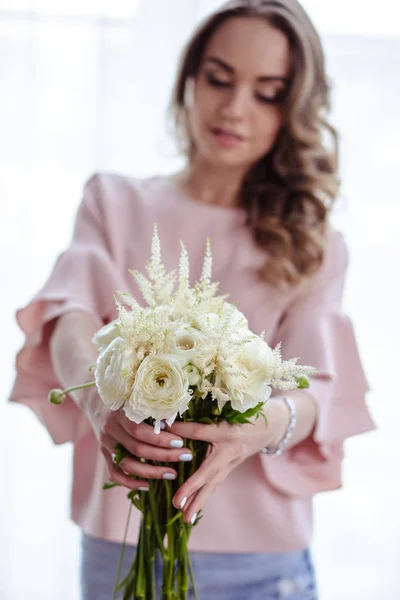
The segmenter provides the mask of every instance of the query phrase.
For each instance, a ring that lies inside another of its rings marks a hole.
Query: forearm
[[[88,369],[96,360],[98,353],[97,348],[91,340],[94,334],[102,324],[98,319],[81,311],[72,311],[63,315],[58,319],[50,339],[50,351],[53,368],[62,388],[68,388],[94,380],[92,376]],[[84,411],[90,395],[86,390],[77,390],[69,394]]]
[[[307,391],[301,390],[294,390],[287,393],[294,402],[296,409],[296,424],[294,433],[286,448],[292,447],[304,440],[311,434],[315,426],[318,414],[317,405],[313,397]],[[265,432],[266,442],[265,446],[273,449],[277,446],[284,436],[289,422],[289,412],[286,404],[277,398],[272,397],[267,403],[264,410],[267,420],[267,427]]]

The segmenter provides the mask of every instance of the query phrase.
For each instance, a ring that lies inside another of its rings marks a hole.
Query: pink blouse
[[[101,487],[108,478],[107,468],[88,420],[70,397],[59,408],[47,402],[48,390],[60,386],[51,365],[47,324],[67,311],[79,309],[98,316],[105,323],[117,317],[113,296],[115,290],[128,291],[141,298],[128,269],[143,270],[149,257],[153,223],[158,224],[164,262],[168,270],[176,267],[179,256],[179,240],[183,241],[190,254],[192,280],[199,278],[207,235],[211,238],[214,261],[213,279],[220,281],[220,292],[229,294],[248,318],[250,327],[258,333],[265,329],[267,342],[274,345],[281,340],[284,358],[299,356],[299,362],[316,367],[320,374],[312,379],[310,391],[318,402],[319,416],[313,436],[277,457],[256,454],[238,466],[216,490],[206,505],[202,519],[192,532],[190,546],[196,550],[220,552],[277,552],[301,549],[309,544],[312,533],[312,498],[315,493],[340,488],[344,439],[350,436],[371,430],[375,427],[364,402],[368,387],[357,350],[351,323],[341,310],[343,288],[348,259],[347,250],[342,235],[336,231],[330,231],[326,261],[307,292],[298,290],[283,292],[261,281],[256,272],[265,260],[265,253],[256,246],[245,222],[245,211],[240,208],[229,208],[197,202],[176,189],[168,178],[158,177],[143,180],[112,174],[96,174],[87,182],[76,220],[72,243],[58,259],[46,284],[27,306],[17,311],[17,321],[27,338],[16,359],[16,377],[10,400],[25,404],[35,411],[56,444],[74,443],[72,518],[87,534],[121,543],[128,510],[127,490],[119,487],[104,491]],[[128,537],[129,544],[137,541],[140,513],[134,509]]]

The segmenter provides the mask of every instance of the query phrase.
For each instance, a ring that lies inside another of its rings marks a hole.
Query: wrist
[[[272,396],[268,401],[264,409],[264,413],[267,420],[267,427],[265,432],[263,448],[268,448],[272,450],[278,447],[279,444],[285,435],[290,421],[290,413],[288,407],[285,402],[283,402],[281,398]]]
[[[252,435],[254,452],[257,453],[261,451],[265,448],[275,449],[279,444],[285,434],[290,418],[288,409],[281,400],[275,397],[271,397],[267,402],[263,410],[263,415],[260,415],[253,423],[257,430],[256,436]]]

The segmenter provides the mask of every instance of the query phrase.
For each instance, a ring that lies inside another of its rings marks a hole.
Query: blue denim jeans
[[[191,554],[199,600],[317,600],[317,595],[314,571],[309,550],[276,554],[250,553],[222,553],[192,552]],[[113,600],[113,590],[121,548],[119,544],[96,539],[83,534],[82,545],[81,580],[82,600]],[[133,559],[135,548],[129,545],[125,552],[122,574],[126,573]],[[160,588],[161,565],[158,561],[157,569],[158,583],[157,587]],[[189,595],[190,600],[194,597]]]

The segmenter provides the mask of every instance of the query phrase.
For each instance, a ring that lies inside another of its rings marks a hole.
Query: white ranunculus
[[[147,418],[153,418],[155,422],[155,432],[160,433],[160,421],[165,419],[169,426],[173,423],[178,413],[181,415],[187,410],[190,399],[188,376],[175,356],[167,355],[149,355],[143,360],[138,369],[130,398],[124,407],[124,411],[129,419],[136,423],[140,423]]]
[[[136,365],[136,358],[132,351],[121,337],[117,337],[100,353],[96,361],[95,376],[96,384],[100,395],[104,403],[113,410],[119,409],[130,396],[134,378],[134,373]]]
[[[269,366],[275,363],[275,360],[273,351],[263,339],[256,336],[253,340],[243,345],[238,351],[234,358],[235,361],[250,371],[257,373],[265,381]]]
[[[243,412],[255,406],[260,402],[266,402],[270,396],[272,391],[268,384],[268,369],[271,363],[274,359],[273,351],[261,338],[257,338],[252,341],[243,345],[233,356],[226,357],[224,362],[228,363],[228,369],[223,363],[219,369],[219,379],[221,382],[221,388],[229,395],[232,407],[236,410]]]
[[[243,370],[241,376],[228,374],[224,379],[226,391],[229,396],[231,402],[232,408],[240,412],[244,412],[251,408],[255,407],[258,403],[267,401],[271,395],[272,389],[264,382],[259,380],[254,373]]]
[[[215,355],[216,349],[208,337],[196,328],[188,326],[181,326],[168,334],[165,343],[165,350],[167,354],[172,355],[178,360],[182,368],[190,364],[195,365],[198,369],[202,370],[209,365]]]
[[[100,351],[110,344],[113,340],[120,335],[119,323],[120,325],[119,318],[105,325],[98,330],[93,336],[92,341],[94,343],[99,347]]]

